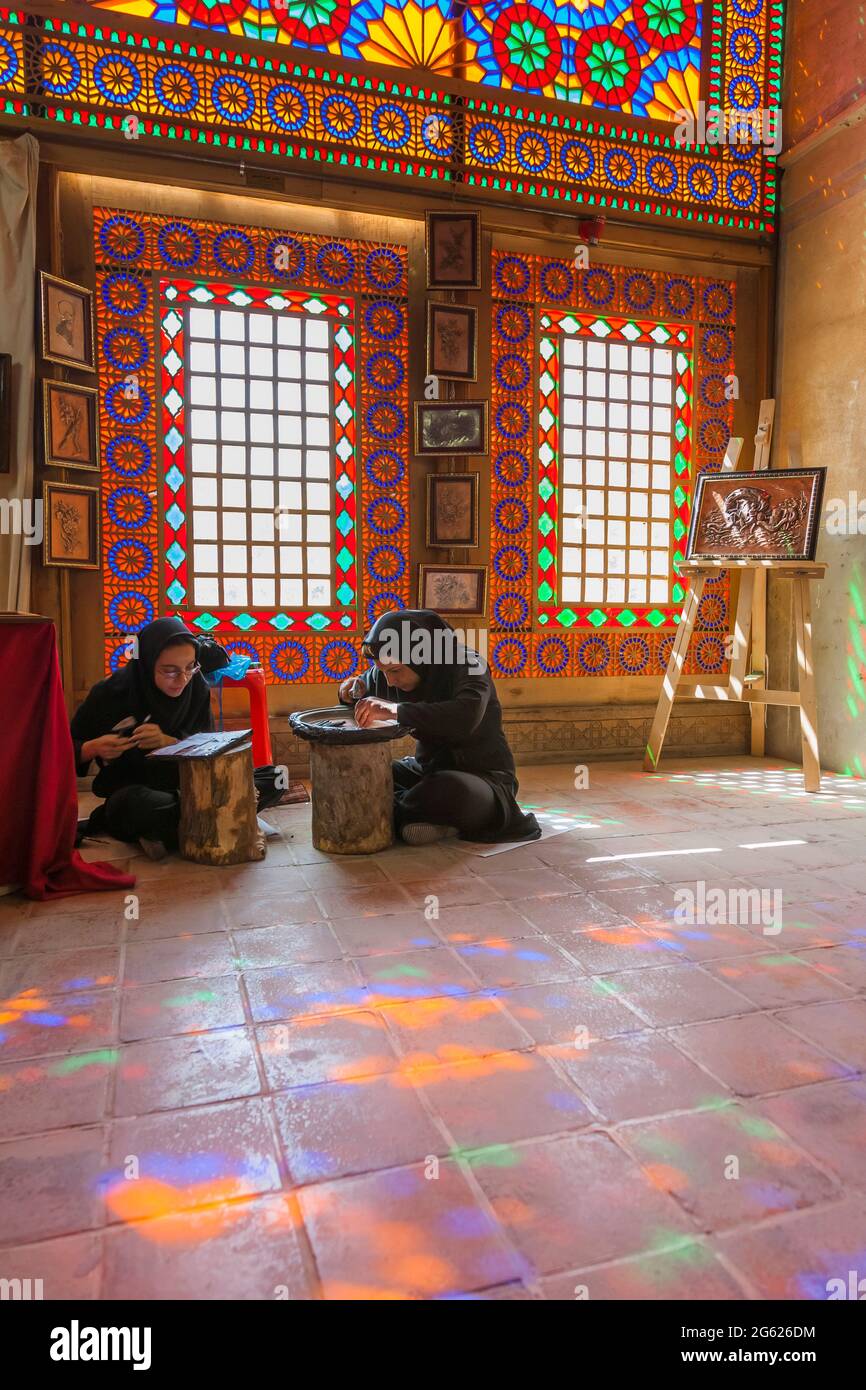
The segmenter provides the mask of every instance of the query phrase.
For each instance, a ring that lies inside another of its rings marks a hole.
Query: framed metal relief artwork
[[[768,470],[754,473],[704,473],[697,478],[686,555],[688,560],[814,560],[826,470],[822,468]]]
[[[473,381],[477,380],[477,310],[473,306],[428,302],[427,309],[427,374],[446,379]]]
[[[99,471],[99,447],[97,397],[97,389],[54,380],[44,380],[42,384],[43,396],[43,421],[45,462],[47,466]]]
[[[96,487],[74,484],[47,482],[43,484],[44,532],[43,547],[43,563],[47,566],[96,570],[100,568],[99,559],[99,491]]]
[[[427,289],[477,289],[481,287],[480,243],[480,214],[471,212],[426,212],[426,228]]]
[[[45,360],[82,371],[96,372],[93,294],[87,288],[41,271],[40,277],[41,333],[41,353]]]
[[[486,401],[415,402],[415,454],[429,457],[470,455],[486,456],[488,452],[488,410]]]
[[[474,547],[478,545],[479,487],[479,473],[430,474],[427,478],[427,547]]]
[[[419,607],[433,610],[442,615],[456,615],[482,618],[486,612],[487,566],[452,566],[421,565],[419,572]]]

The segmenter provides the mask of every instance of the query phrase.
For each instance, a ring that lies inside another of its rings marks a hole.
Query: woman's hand
[[[157,724],[150,722],[139,724],[134,730],[129,741],[135,746],[145,751],[153,751],[177,742],[175,739],[165,734]]]
[[[85,763],[97,758],[104,762],[111,762],[127,751],[130,745],[130,739],[113,733],[111,733],[86,741],[81,746],[81,756]]]
[[[355,707],[354,714],[357,724],[363,728],[379,723],[396,719],[398,704],[373,697],[364,697]]]
[[[343,703],[349,704],[354,703],[354,697],[352,693],[355,682],[359,678],[356,676],[350,676],[339,685],[338,692],[338,698]]]

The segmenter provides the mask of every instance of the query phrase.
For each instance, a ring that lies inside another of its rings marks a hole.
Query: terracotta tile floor
[[[827,1279],[866,1273],[866,784],[827,776],[818,797],[803,794],[797,769],[747,760],[670,763],[657,779],[620,764],[593,765],[588,788],[575,791],[570,764],[524,769],[522,801],[569,818],[566,832],[511,852],[481,858],[448,844],[348,861],[312,849],[309,805],[267,813],[280,830],[264,864],[208,871],[181,861],[129,861],[139,880],[132,900],[110,893],[46,904],[0,899],[0,1278],[43,1278],[46,1298],[576,1298],[678,1299],[825,1298]],[[698,903],[693,919],[680,920],[684,891]]]

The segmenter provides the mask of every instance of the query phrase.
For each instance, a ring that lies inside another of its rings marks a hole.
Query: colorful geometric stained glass
[[[533,105],[529,92],[490,94],[483,84],[457,94],[374,76],[319,67],[209,47],[199,25],[186,28],[198,42],[117,32],[50,18],[26,25],[15,12],[0,10],[0,112],[129,140],[175,140],[194,146],[240,152],[242,158],[310,162],[366,177],[398,176],[409,186],[456,185],[479,196],[504,194],[732,228],[747,235],[773,232],[776,203],[775,155],[759,143],[681,144],[675,125],[634,124],[632,111],[617,114],[611,105],[601,123],[592,107]],[[711,100],[738,117],[778,100],[781,1],[749,0],[750,17],[720,2],[713,5],[708,79]],[[607,49],[610,82],[617,64]],[[675,9],[680,0],[656,0]]]
[[[726,380],[734,369],[734,287],[732,282],[598,263],[582,271],[569,262],[496,250],[493,254],[493,335],[491,423],[490,661],[497,676],[660,674],[665,669],[686,588],[676,572],[688,526],[691,484],[695,472],[719,470],[731,431],[733,406]],[[560,567],[563,543],[563,431],[573,422],[562,415],[562,340],[567,336],[580,341],[671,349],[673,369],[670,471],[669,559],[666,602],[562,601]],[[709,582],[686,668],[692,671],[720,671],[725,665],[727,585],[722,578]]]
[[[580,402],[579,451],[591,456],[575,463],[576,477],[561,479],[580,500],[569,550],[576,549],[580,573],[585,568],[588,554],[595,553],[606,568],[595,567],[599,578],[580,581],[588,609],[584,620],[596,627],[611,621],[657,627],[676,621],[682,604],[671,604],[688,528],[691,452],[693,328],[596,314],[577,314],[567,311],[543,312],[540,319],[538,414],[539,431],[536,542],[538,624],[568,628],[581,622],[580,612],[569,606],[570,595],[561,591],[559,528],[561,436],[564,432],[561,393],[563,339],[574,338],[580,345],[580,366],[595,367],[603,399]],[[663,379],[643,375],[645,405],[628,399],[630,349],[640,346],[670,357],[668,392],[674,411],[650,402]],[[640,412],[651,413],[673,414],[673,446],[659,433],[651,434],[649,420],[641,431],[628,425]],[[606,347],[617,345],[623,361],[613,360],[616,375],[601,370],[583,350],[585,341]],[[651,558],[663,554],[659,542],[648,548],[646,532],[652,527],[664,528],[666,573],[652,578]],[[620,438],[622,460],[642,442],[641,456],[628,463],[606,459],[613,438]],[[633,486],[636,470],[663,476],[647,480],[639,490]],[[597,426],[616,424],[615,430],[589,429],[593,406],[600,412]],[[605,551],[604,543],[612,527],[622,528],[622,537]],[[603,588],[620,590],[619,608],[603,597]],[[649,440],[661,440],[664,452],[653,463]],[[593,515],[588,515],[585,499],[593,489],[598,501]],[[640,568],[627,582],[626,552]],[[614,469],[620,474],[615,487],[604,487]],[[610,575],[609,566],[621,558],[622,568]],[[626,527],[632,532],[630,549],[626,551]],[[612,516],[613,496],[622,503]],[[598,440],[593,463],[592,433]],[[580,391],[586,373],[579,371]],[[671,466],[669,446],[675,450]],[[593,584],[599,592],[586,593]],[[614,416],[621,411],[622,425]]]
[[[95,8],[181,26],[308,48],[349,59],[401,68],[426,69],[440,77],[449,76],[505,90],[532,93],[627,114],[670,120],[678,109],[694,110],[699,95],[703,4],[698,0],[576,0],[562,5],[552,0],[496,0],[482,5],[439,0],[233,0],[93,0]]]
[[[240,227],[100,208],[94,211],[101,431],[106,462],[103,474],[104,594],[107,668],[123,660],[129,636],[161,613],[178,613],[195,630],[216,635],[226,646],[260,660],[269,682],[333,681],[356,669],[360,634],[383,610],[404,607],[409,600],[408,391],[407,269],[406,248],[268,228]],[[188,397],[185,382],[184,310],[189,306],[224,306],[333,320],[333,471],[331,604],[321,608],[201,607],[191,602]]]

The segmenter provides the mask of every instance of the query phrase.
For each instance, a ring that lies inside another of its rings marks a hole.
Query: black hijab
[[[181,639],[199,651],[197,640],[179,618],[166,617],[152,622],[138,634],[138,656],[93,687],[70,721],[78,775],[87,775],[88,764],[82,757],[82,744],[110,732],[132,717],[137,725],[146,721],[156,723],[166,735],[179,740],[213,728],[209,689],[200,672],[196,673],[177,697],[165,695],[155,684],[154,671],[158,658],[168,645]],[[145,750],[131,746],[118,758],[101,766],[92,786],[97,795],[106,796],[121,786],[139,783],[151,786],[174,786],[178,780],[175,764],[160,764],[160,760],[149,760]]]
[[[138,634],[138,657],[129,661],[110,678],[113,693],[125,696],[129,711],[140,723],[146,719],[156,724],[168,735],[177,737],[188,728],[197,707],[209,698],[209,692],[200,672],[196,673],[177,697],[170,696],[161,691],[155,683],[154,674],[158,659],[167,646],[180,641],[188,643],[197,651],[196,639],[179,618],[165,617],[151,623]]]
[[[364,654],[376,659],[383,651],[419,675],[421,684],[408,695],[390,686],[398,699],[444,699],[459,676],[483,666],[477,654],[465,646],[459,635],[446,620],[433,610],[391,610],[379,617],[364,639],[363,648]]]
[[[491,675],[482,657],[465,645],[457,631],[444,619],[431,610],[397,610],[381,615],[364,639],[363,652],[375,660],[384,656],[409,667],[421,677],[416,690],[406,693],[389,686],[383,697],[381,688],[386,678],[377,667],[366,681],[371,692],[398,704],[398,721],[416,734],[415,768],[423,774],[449,769],[471,773],[489,783],[499,810],[488,832],[475,838],[489,842],[538,839],[542,833],[534,816],[523,812],[516,799],[518,787],[513,756],[502,728],[502,711]],[[472,733],[468,738],[460,721],[471,720]],[[399,707],[412,706],[401,720]]]

